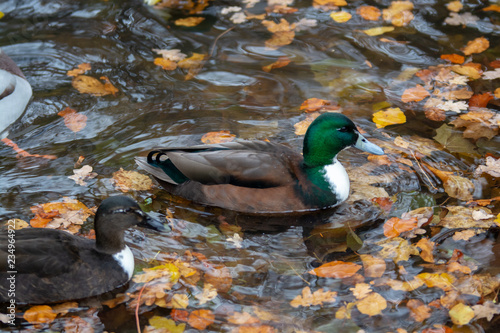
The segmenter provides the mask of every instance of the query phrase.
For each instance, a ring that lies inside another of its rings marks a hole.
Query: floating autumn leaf
[[[401,219],[397,217],[392,217],[384,223],[383,229],[384,231],[384,235],[389,238],[393,238],[399,236],[403,232],[415,229],[418,225],[418,220],[415,218],[405,219]]]
[[[483,174],[483,173],[487,173],[493,177],[500,178],[500,158],[496,159],[490,156],[488,156],[485,161],[485,165],[482,165],[478,166],[474,172],[474,175],[477,177]]]
[[[484,72],[482,78],[486,80],[492,80],[500,78],[500,68],[496,68],[496,69],[492,71],[488,71]]]
[[[162,58],[155,58],[154,60],[154,64],[161,67],[166,70],[175,70],[177,67],[177,63],[168,59]]]
[[[366,5],[358,7],[356,11],[358,15],[360,15],[363,19],[368,20],[375,21],[379,19],[381,15],[381,14],[380,10],[376,7],[372,6],[367,6]]]
[[[494,4],[495,5],[490,5],[482,9],[484,11],[493,11],[500,12],[500,5]]]
[[[294,32],[295,25],[290,23],[283,18],[281,18],[279,25],[273,21],[267,20],[263,20],[262,23],[273,35],[270,39],[265,42],[266,47],[273,48],[277,48],[286,45],[290,44],[293,40],[295,36],[295,30]]]
[[[362,266],[351,262],[333,261],[322,265],[308,272],[310,274],[315,275],[320,277],[337,278],[345,278],[353,276]]]
[[[67,75],[70,76],[77,76],[83,74],[88,71],[91,70],[91,65],[88,63],[81,63],[83,64],[79,64],[77,68],[74,69],[67,72]]]
[[[295,31],[298,32],[305,30],[308,30],[309,28],[317,26],[317,20],[315,19],[311,19],[303,18],[296,22],[295,25]]]
[[[72,81],[72,86],[76,89],[81,93],[90,94],[96,96],[105,96],[110,94],[115,95],[119,90],[115,87],[114,87],[106,76],[102,76],[100,79],[104,81],[102,84],[100,81],[93,77],[85,75],[79,75],[74,77]]]
[[[355,298],[359,300],[364,298],[370,294],[372,292],[371,287],[369,284],[365,283],[357,283],[354,288],[351,288],[349,289],[355,297]]]
[[[230,272],[228,268],[222,265],[205,265],[204,270],[205,275],[204,276],[206,282],[214,286],[218,292],[228,292],[232,285],[232,277]]]
[[[202,305],[212,300],[217,297],[218,293],[216,288],[212,285],[209,283],[205,283],[203,289],[202,293],[195,295],[195,299],[196,297],[199,301],[199,304]]]
[[[441,59],[450,61],[452,63],[458,64],[462,64],[465,60],[466,59],[462,56],[457,54],[444,54],[440,56]]]
[[[361,254],[360,257],[363,263],[364,275],[364,276],[369,277],[374,277],[372,278],[380,277],[383,275],[386,269],[386,265],[385,260],[366,254]]]
[[[14,230],[18,230],[30,227],[29,223],[26,222],[26,221],[19,219],[9,219],[7,225],[12,226],[14,226]]]
[[[291,61],[287,56],[280,56],[277,61],[270,64],[266,66],[263,66],[262,68],[265,72],[269,72],[273,69],[280,68],[287,66]]]
[[[454,125],[458,128],[466,128],[463,134],[463,138],[470,138],[476,140],[482,137],[484,137],[490,140],[498,134],[499,130],[499,125],[500,116],[493,112],[486,109],[476,109],[465,114],[459,115],[461,116],[450,123]]]
[[[224,131],[213,132],[209,132],[203,135],[201,139],[202,142],[206,144],[215,144],[233,141],[236,137],[236,135],[232,134],[228,131],[226,130],[222,130]]]
[[[450,2],[446,5],[447,9],[453,12],[458,12],[463,8],[463,4],[460,1],[456,0],[457,1],[452,1]]]
[[[254,317],[247,312],[235,312],[229,317],[227,318],[228,322],[237,325],[249,325],[253,324],[260,323],[260,320],[258,318]]]
[[[188,318],[188,324],[194,328],[199,330],[203,330],[205,329],[214,322],[215,317],[212,311],[205,309],[200,309],[191,312]]]
[[[480,18],[476,16],[471,14],[472,13],[467,12],[463,14],[459,14],[455,12],[451,12],[449,17],[445,18],[445,23],[454,26],[460,26],[475,25],[479,19]]]
[[[339,23],[343,23],[349,21],[352,17],[353,16],[349,13],[345,11],[341,11],[337,12],[332,12],[330,15],[330,16],[335,22]]]
[[[295,124],[294,123],[295,133],[297,135],[305,135],[306,131],[309,126],[320,114],[319,112],[312,112],[314,113],[307,114],[306,119],[303,120]]]
[[[320,289],[312,293],[309,287],[305,287],[302,291],[302,294],[295,297],[290,303],[291,307],[298,307],[300,306],[307,307],[315,305],[323,305],[323,303],[331,303],[336,301],[337,292],[327,291]]]
[[[384,33],[393,31],[395,28],[391,26],[387,27],[377,27],[369,29],[363,30],[361,31],[370,36],[376,36],[384,34]]]
[[[427,305],[425,305],[422,301],[415,299],[411,299],[407,302],[407,306],[410,310],[410,314],[413,319],[418,322],[422,322],[427,319],[431,316],[431,308]]]
[[[153,49],[153,51],[162,56],[163,59],[166,59],[176,63],[186,58],[187,56],[186,54],[182,53],[180,49],[172,49],[168,50],[160,49]]]
[[[475,316],[474,311],[471,307],[466,305],[462,303],[459,303],[453,307],[449,312],[450,317],[453,323],[457,325],[465,325],[469,323],[474,317]]]
[[[201,23],[205,19],[202,17],[188,17],[186,18],[174,20],[176,21],[174,22],[177,26],[181,26],[192,27],[196,26]]]
[[[469,101],[469,107],[480,107],[482,108],[487,106],[487,104],[495,97],[489,92],[485,92],[487,93],[480,94],[476,94],[471,97]]]
[[[138,173],[140,172],[123,170],[121,167],[120,170],[113,173],[112,176],[112,180],[117,189],[123,192],[134,191],[145,191],[150,189],[154,186],[151,178],[146,175]]]
[[[381,314],[383,310],[387,308],[387,302],[380,294],[373,292],[361,300],[356,303],[356,306],[360,312],[364,314],[369,316],[373,316]]]
[[[23,318],[31,324],[38,324],[51,323],[55,319],[57,315],[50,306],[46,305],[38,305],[32,307],[25,311]]]
[[[492,302],[493,301],[486,301],[482,304],[478,304],[471,307],[473,308],[475,315],[475,319],[478,319],[485,318],[489,321],[491,321],[495,315],[500,314],[500,305]]]
[[[421,273],[416,276],[416,279],[419,279],[424,282],[427,287],[431,288],[436,287],[441,289],[445,291],[450,290],[455,287],[453,284],[457,279],[451,275],[447,273]]]
[[[93,168],[89,165],[84,165],[82,168],[73,170],[74,175],[70,176],[68,176],[68,178],[74,180],[77,184],[82,186],[86,186],[88,184],[84,181],[87,180],[92,179],[96,177],[98,173],[92,172]]]
[[[144,333],[183,333],[185,329],[186,324],[182,323],[178,325],[176,325],[175,321],[171,319],[159,316],[154,316],[149,319],[149,325],[151,326],[146,326]]]
[[[390,21],[393,25],[401,27],[402,26],[406,26],[414,17],[411,11],[414,6],[412,2],[408,1],[392,1],[389,8],[383,10],[383,19],[386,21]]]
[[[309,98],[301,104],[300,109],[300,110],[304,111],[308,113],[317,111],[322,110],[339,110],[340,108],[336,103],[330,100],[327,100],[315,98]]]
[[[406,89],[403,93],[401,99],[404,103],[413,102],[417,102],[422,100],[430,95],[430,94],[425,88],[420,85],[416,85],[416,87]]]
[[[451,172],[447,172],[436,169],[428,165],[426,165],[432,172],[442,180],[444,189],[449,196],[460,199],[466,201],[472,200],[472,194],[474,190],[474,184],[469,179],[456,175]]]
[[[472,66],[468,66],[464,65],[463,66],[459,65],[455,65],[449,68],[459,74],[464,75],[472,79],[477,79],[481,78],[481,71],[476,68]]]
[[[66,107],[66,108],[58,113],[58,115],[64,118],[64,122],[66,126],[67,127],[75,133],[81,131],[86,126],[87,116],[77,112],[76,110],[69,108],[71,107]]]
[[[383,128],[390,125],[398,124],[402,124],[406,122],[406,115],[402,112],[400,108],[389,108],[384,110],[379,111],[373,114],[373,122],[376,124],[377,128]]]
[[[447,206],[446,208],[447,212],[446,216],[441,218],[437,225],[443,227],[451,229],[472,228],[482,228],[489,229],[495,225],[494,216],[491,211],[491,210],[485,207],[472,207],[474,208],[459,206]],[[484,219],[474,219],[473,214],[478,211],[482,211],[485,216],[492,216]]]
[[[78,232],[81,226],[89,216],[94,214],[93,211],[88,208],[82,203],[77,200],[65,197],[64,197],[62,202],[53,202],[31,207],[31,211],[36,214],[34,218],[30,220],[31,226],[37,228],[57,228],[67,230],[73,233]]]
[[[429,240],[428,238],[424,237],[425,238],[421,238],[417,243],[416,246],[421,249],[421,251],[420,255],[423,260],[433,263],[434,261],[433,252],[435,244],[435,243]]]
[[[188,295],[184,294],[177,294],[177,293],[172,295],[171,303],[171,307],[175,309],[184,309],[188,307],[189,303],[189,299]]]
[[[469,42],[468,42],[466,46],[462,49],[461,49],[464,54],[466,55],[470,55],[476,53],[481,53],[487,49],[488,49],[490,45],[489,40],[483,37],[479,37]]]
[[[188,69],[189,71],[185,78],[187,80],[189,80],[193,78],[199,71],[203,66],[206,55],[197,53],[193,53],[191,57],[181,60],[178,63],[178,67],[182,68],[183,69]]]
[[[378,253],[379,256],[385,259],[392,259],[396,263],[410,259],[410,255],[419,255],[418,249],[405,239],[398,237],[390,238],[376,243],[383,248]]]
[[[333,10],[337,9],[338,6],[346,6],[347,2],[344,0],[313,0],[313,7],[316,8],[326,11]]]
[[[447,149],[453,152],[460,152],[472,154],[475,152],[475,146],[471,142],[464,138],[462,134],[457,131],[454,131],[451,126],[446,125],[448,124],[444,124],[436,130],[437,135],[433,138],[438,142]]]

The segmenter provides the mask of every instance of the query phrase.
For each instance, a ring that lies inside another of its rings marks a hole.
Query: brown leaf
[[[358,7],[356,11],[358,15],[360,15],[363,19],[368,20],[375,21],[379,19],[381,15],[380,9],[376,7],[372,6],[367,6],[366,5]]]
[[[434,121],[444,121],[446,118],[446,114],[444,110],[438,108],[434,108],[430,107],[432,108],[426,108],[424,111],[427,118]]]
[[[186,17],[188,18],[178,19],[174,21],[175,25],[180,26],[192,27],[196,26],[201,23],[205,19],[202,17]]]
[[[115,95],[118,91],[110,82],[108,78],[104,76],[99,79],[104,80],[104,83],[102,83],[98,80],[96,78],[85,75],[79,75],[74,77],[72,81],[72,86],[76,89],[81,93],[91,94],[95,96],[103,96],[111,94]]]
[[[273,69],[280,68],[287,66],[291,61],[288,57],[289,56],[280,56],[277,61],[270,64],[266,66],[262,67],[262,68],[265,72],[269,72]]]
[[[451,229],[468,228],[483,228],[488,229],[495,225],[494,216],[490,218],[486,219],[482,219],[478,220],[473,218],[474,212],[481,211],[486,215],[492,215],[490,210],[485,207],[476,207],[472,208],[460,206],[450,206],[446,207],[447,212],[448,211],[445,217],[441,218],[437,225],[443,227]]]
[[[236,135],[230,133],[229,131],[223,130],[224,131],[213,132],[209,132],[204,135],[201,139],[202,142],[206,144],[213,144],[229,142],[233,141],[236,137]]]
[[[322,277],[337,278],[345,278],[353,276],[361,267],[360,265],[350,262],[337,261],[333,261],[322,265],[308,272],[310,274]]]
[[[56,318],[57,314],[53,311],[51,307],[47,305],[38,305],[30,308],[24,313],[23,318],[31,324],[50,323]]]
[[[120,168],[120,170],[113,173],[112,178],[115,185],[119,190],[123,192],[134,191],[145,191],[150,189],[153,187],[153,183],[151,179],[146,175],[141,174],[135,171],[127,171]]]
[[[424,88],[420,85],[415,86],[417,87],[406,89],[404,92],[401,98],[401,99],[404,103],[413,102],[413,101],[417,102],[422,100],[430,95],[430,93]]]
[[[467,201],[472,200],[472,194],[474,190],[474,185],[469,179],[459,176],[453,175],[453,172],[447,172],[436,169],[426,164],[427,167],[438,177],[443,181],[443,186],[447,194],[452,197],[457,198],[461,200]]]
[[[88,63],[81,63],[83,64],[79,64],[77,68],[74,69],[67,72],[67,75],[70,76],[77,76],[81,74],[83,74],[87,71],[91,69],[91,65]]]
[[[480,94],[476,94],[471,97],[469,101],[469,107],[486,107],[490,100],[491,100],[495,97],[489,92],[485,92],[487,93]]]
[[[188,320],[189,325],[196,329],[200,330],[204,330],[205,329],[214,322],[215,317],[212,311],[205,309],[200,309],[194,311],[190,313]]]
[[[467,46],[460,50],[466,55],[470,55],[476,53],[480,53],[484,51],[489,48],[490,45],[489,40],[483,37],[479,37],[469,42],[468,41]]]
[[[79,113],[75,110],[70,108],[71,107],[66,107],[66,108],[58,113],[58,115],[64,118],[64,122],[66,126],[67,127],[72,131],[76,133],[77,132],[81,131],[86,126],[87,116]]]

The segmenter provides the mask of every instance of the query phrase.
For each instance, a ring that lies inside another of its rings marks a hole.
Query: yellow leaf
[[[376,112],[373,116],[373,120],[378,128],[383,128],[390,125],[398,124],[402,124],[406,122],[406,118],[404,113],[402,112],[400,108],[388,108],[388,109]]]
[[[466,305],[462,303],[459,303],[453,307],[449,312],[450,317],[453,323],[457,325],[465,325],[469,323],[474,317],[475,315],[474,311],[471,307]]]
[[[346,22],[350,20],[352,16],[350,13],[343,11],[339,11],[341,12],[332,12],[330,15],[330,16],[335,22],[342,23]]]
[[[357,283],[354,288],[351,288],[349,289],[355,297],[355,298],[359,300],[364,298],[370,294],[372,292],[371,287],[369,284],[365,283]]]
[[[195,295],[195,299],[196,297],[199,301],[199,304],[202,305],[209,301],[213,299],[218,295],[217,290],[213,285],[209,283],[205,283],[203,289],[202,293]]]
[[[271,38],[265,41],[265,43],[266,47],[275,49],[282,46],[291,44],[295,36],[295,32],[293,31],[277,31],[279,32],[275,32]]]
[[[337,278],[345,278],[353,276],[361,267],[360,265],[350,262],[336,261],[332,261],[334,262],[329,262],[320,266],[308,272],[310,274],[322,277]]]
[[[434,273],[421,273],[416,276],[416,278],[422,280],[426,285],[426,286],[430,288],[435,287],[439,288],[445,291],[449,290],[453,288],[453,284],[456,280],[453,276],[446,273],[440,273],[442,274]]]
[[[389,26],[387,27],[379,27],[363,30],[362,31],[366,34],[370,36],[377,36],[383,34],[387,32],[393,31],[395,28],[391,26],[389,28]]]
[[[72,81],[72,86],[76,89],[81,93],[91,94],[95,96],[103,96],[111,94],[115,95],[119,90],[111,84],[108,78],[104,76],[99,79],[106,81],[104,84],[95,78],[90,76],[84,75],[79,75],[74,77]]]
[[[172,303],[172,308],[179,309],[186,309],[189,304],[189,299],[188,295],[184,294],[174,294],[171,301]]]
[[[0,19],[2,19],[3,18],[5,14],[4,13],[0,11]]]
[[[204,20],[204,18],[202,17],[186,17],[188,18],[181,19],[177,19],[175,22],[176,25],[179,26],[193,27],[196,26]]]
[[[357,302],[356,306],[360,312],[364,314],[369,316],[373,316],[381,314],[383,310],[387,307],[387,302],[380,294],[373,292],[361,300]]]
[[[462,50],[462,52],[466,55],[470,55],[474,53],[480,53],[484,51],[489,48],[490,45],[489,40],[483,37],[479,37],[469,42],[468,43]]]
[[[500,99],[500,88],[497,88],[494,92],[494,94],[496,98]]]
[[[392,18],[391,21],[392,25],[400,27],[405,26],[413,20],[414,16],[411,11],[406,10],[395,14]]]
[[[455,0],[457,1],[452,1],[450,2],[446,5],[447,9],[453,12],[459,12],[463,7],[463,3],[462,5],[461,1]]]
[[[178,62],[178,66],[181,68],[186,69],[191,69],[199,67],[203,64],[202,63],[206,56],[204,54],[194,53],[193,54],[193,55]]]
[[[457,73],[463,75],[465,75],[473,79],[479,79],[481,76],[481,72],[479,71],[475,68],[470,66],[465,66],[455,65],[449,68],[452,68],[450,69]]]
[[[163,58],[159,58],[159,57],[154,59],[154,64],[161,67],[166,70],[175,70],[177,67],[177,63],[173,61]]]
[[[23,318],[31,324],[48,323],[52,322],[56,318],[57,314],[53,311],[51,307],[47,305],[37,305],[39,306],[34,306],[29,309],[24,313]]]
[[[147,332],[159,332],[180,333],[184,332],[186,324],[182,323],[178,325],[176,325],[175,321],[171,319],[159,316],[154,316],[149,319],[149,324]],[[146,332],[146,330],[143,331]]]
[[[127,171],[120,168],[120,170],[113,173],[112,178],[116,187],[123,192],[127,192],[131,190],[136,191],[143,191],[151,189],[153,187],[153,183],[151,179],[146,175],[141,174],[135,171]]]

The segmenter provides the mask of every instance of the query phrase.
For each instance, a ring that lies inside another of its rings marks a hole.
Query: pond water
[[[203,305],[194,297],[204,286],[190,287],[188,312],[203,308],[214,312],[216,320],[203,331],[278,332],[390,332],[422,332],[447,332],[440,324],[456,332],[495,332],[495,321],[473,320],[461,327],[450,320],[449,309],[442,305],[423,321],[414,316],[407,301],[416,300],[426,305],[449,294],[438,287],[406,291],[396,290],[363,278],[361,271],[351,279],[323,278],[306,273],[324,263],[336,260],[361,264],[360,254],[377,255],[384,237],[383,222],[420,207],[432,207],[435,217],[442,216],[442,206],[465,206],[466,201],[446,192],[440,179],[421,163],[469,179],[474,185],[473,200],[499,197],[498,179],[492,176],[474,177],[472,172],[490,156],[498,157],[500,142],[498,131],[491,138],[465,139],[473,148],[464,148],[463,129],[448,124],[451,137],[447,148],[435,137],[439,130],[459,115],[448,110],[440,121],[427,118],[424,103],[400,101],[404,90],[423,83],[413,73],[447,63],[440,55],[458,53],[474,38],[487,37],[490,47],[482,53],[465,56],[490,72],[489,64],[500,57],[500,13],[482,10],[489,4],[477,1],[464,2],[460,14],[469,13],[477,18],[458,25],[444,22],[453,16],[445,1],[414,1],[413,20],[382,35],[370,36],[361,30],[394,25],[381,19],[370,21],[355,13],[358,7],[369,4],[381,10],[389,8],[391,1],[349,2],[342,10],[353,14],[349,22],[335,22],[329,14],[340,9],[317,9],[308,1],[287,1],[297,12],[272,14],[240,23],[231,22],[232,13],[223,14],[223,9],[232,6],[246,8],[246,15],[266,13],[267,3],[213,2],[197,14],[189,13],[189,1],[184,9],[157,8],[132,0],[51,1],[3,0],[0,4],[0,46],[20,66],[33,89],[34,96],[24,115],[10,127],[9,139],[31,154],[56,155],[54,160],[29,157],[19,158],[10,146],[0,145],[0,222],[16,217],[27,221],[34,217],[29,207],[71,197],[91,207],[120,192],[109,179],[120,169],[139,171],[133,159],[157,146],[179,146],[200,144],[205,133],[226,130],[240,139],[268,140],[301,149],[303,135],[296,135],[294,125],[308,117],[300,107],[309,97],[332,101],[364,131],[366,137],[392,154],[392,163],[377,163],[351,148],[338,156],[349,173],[354,189],[350,200],[336,210],[303,216],[273,217],[250,217],[215,209],[208,209],[168,196],[159,188],[128,193],[154,216],[168,219],[172,232],[162,234],[136,230],[126,233],[135,256],[137,272],[177,253],[182,256],[187,251],[201,253],[211,265],[227,269],[232,279],[231,287]],[[78,315],[95,331],[135,331],[134,309],[130,300],[112,309],[94,300],[42,327],[23,322],[25,330],[60,330]],[[435,250],[436,264],[446,262],[457,247],[476,265],[478,273],[499,274],[494,230],[461,242],[449,238],[441,239]],[[364,281],[388,302],[382,314],[369,316],[353,309],[350,316],[342,317],[338,311],[357,300],[349,289]],[[78,92],[67,72],[86,62],[93,68],[85,74],[98,78],[104,76],[119,90],[115,95],[95,96]],[[153,49],[178,49],[189,57],[194,53],[205,54],[205,61],[193,78],[186,79],[189,69],[164,70],[153,62],[159,56]],[[385,257],[386,269],[383,277],[404,282],[423,272],[438,272],[416,252],[408,260],[398,261]],[[315,21],[296,31],[292,43],[274,48],[265,47],[272,34],[262,23],[263,19],[279,23],[283,17],[290,23],[306,19]],[[337,293],[336,301],[294,307],[289,304],[308,287],[314,292],[322,288]],[[378,129],[372,119],[374,113],[386,107],[400,108],[406,114],[406,122]],[[172,315],[171,306],[142,306],[140,312],[142,329],[155,316],[183,321]],[[68,106],[87,117],[85,128],[72,132],[58,113]],[[67,177],[83,165],[91,165],[98,176],[82,187]],[[498,89],[498,79],[469,81],[467,88],[477,94]],[[464,292],[456,298],[472,306],[495,297]],[[175,20],[195,15],[205,20],[193,28],[176,25]],[[370,199],[390,196],[393,207],[386,212]],[[398,136],[411,143],[418,158],[393,143]],[[285,56],[291,61],[287,66],[266,71],[262,68]],[[256,322],[229,320],[232,313],[250,313]],[[497,115],[500,104],[497,97],[486,106]],[[488,206],[495,217],[499,213],[498,200]],[[236,233],[242,238],[241,244],[228,240]],[[136,283],[130,283],[129,293],[142,288]],[[185,331],[197,331],[194,325],[187,324]],[[425,236],[436,236],[437,228]]]

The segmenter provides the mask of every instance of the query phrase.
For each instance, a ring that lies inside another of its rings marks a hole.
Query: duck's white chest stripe
[[[348,198],[350,191],[350,184],[349,179],[347,173],[341,163],[335,158],[332,164],[324,167],[325,174],[325,178],[328,182],[332,191],[336,194],[337,199],[339,203],[346,200]]]
[[[132,277],[134,269],[134,259],[133,254],[129,247],[125,245],[125,248],[120,252],[113,255],[113,257],[123,269],[128,276],[129,280]]]

